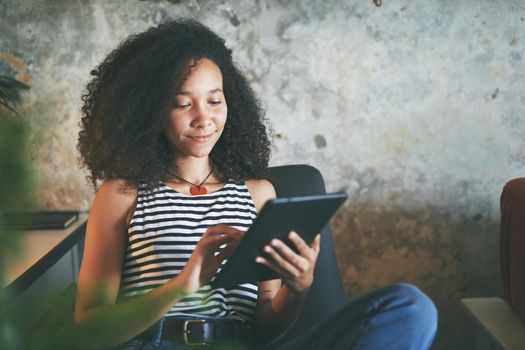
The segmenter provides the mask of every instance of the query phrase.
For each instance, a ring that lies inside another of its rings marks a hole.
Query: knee
[[[403,310],[402,317],[408,324],[416,325],[427,332],[431,333],[435,333],[437,329],[438,313],[436,307],[431,299],[418,288],[409,284],[401,283],[390,286],[391,292],[396,298],[400,304]]]

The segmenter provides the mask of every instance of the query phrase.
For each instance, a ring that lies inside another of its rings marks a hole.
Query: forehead
[[[180,88],[180,90],[193,89],[199,89],[199,87],[205,87],[206,89],[213,88],[213,89],[222,88],[222,76],[221,71],[217,64],[211,60],[204,58],[202,59],[190,59],[185,65],[185,70],[187,75]]]

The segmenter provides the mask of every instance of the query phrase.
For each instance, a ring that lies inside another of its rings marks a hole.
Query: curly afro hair
[[[87,90],[82,96],[83,103],[78,146],[82,163],[90,171],[89,179],[97,189],[97,182],[120,177],[133,187],[144,181],[150,190],[165,178],[167,167],[172,160],[171,147],[162,129],[169,115],[173,97],[190,73],[184,64],[191,59],[210,59],[220,68],[223,78],[223,89],[228,108],[227,120],[222,135],[210,154],[211,161],[223,179],[241,180],[268,177],[267,170],[271,147],[270,139],[266,129],[264,113],[246,78],[233,62],[231,52],[225,45],[225,41],[207,27],[193,20],[179,19],[161,24],[142,33],[131,36],[124,41],[91,73],[94,77],[87,85]]]

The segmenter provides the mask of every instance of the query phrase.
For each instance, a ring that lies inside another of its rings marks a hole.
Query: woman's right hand
[[[243,236],[244,232],[224,224],[217,225],[208,227],[197,244],[190,258],[181,272],[176,278],[182,279],[182,283],[185,287],[184,293],[189,294],[196,292],[201,287],[209,282],[220,266],[223,261],[231,255]],[[221,249],[220,247],[225,244],[227,245]]]

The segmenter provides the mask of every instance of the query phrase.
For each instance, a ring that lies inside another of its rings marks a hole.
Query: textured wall
[[[323,171],[329,190],[346,189],[351,199],[333,222],[337,254],[349,298],[386,284],[401,281],[415,283],[435,300],[440,309],[440,331],[434,349],[470,349],[471,343],[468,322],[458,301],[464,296],[491,296],[499,294],[498,249],[498,201],[502,185],[509,179],[523,174],[525,162],[524,145],[525,134],[524,3],[518,0],[418,1],[386,0],[380,9],[370,1],[320,0],[286,1],[185,1],[179,6],[167,2],[111,1],[0,1],[0,71],[17,77],[33,86],[25,106],[33,126],[33,158],[40,183],[39,206],[43,208],[89,208],[93,194],[77,165],[76,140],[78,131],[80,95],[90,70],[123,38],[172,16],[190,16],[202,21],[224,36],[262,99],[274,129],[275,150],[271,164],[310,163]]]

